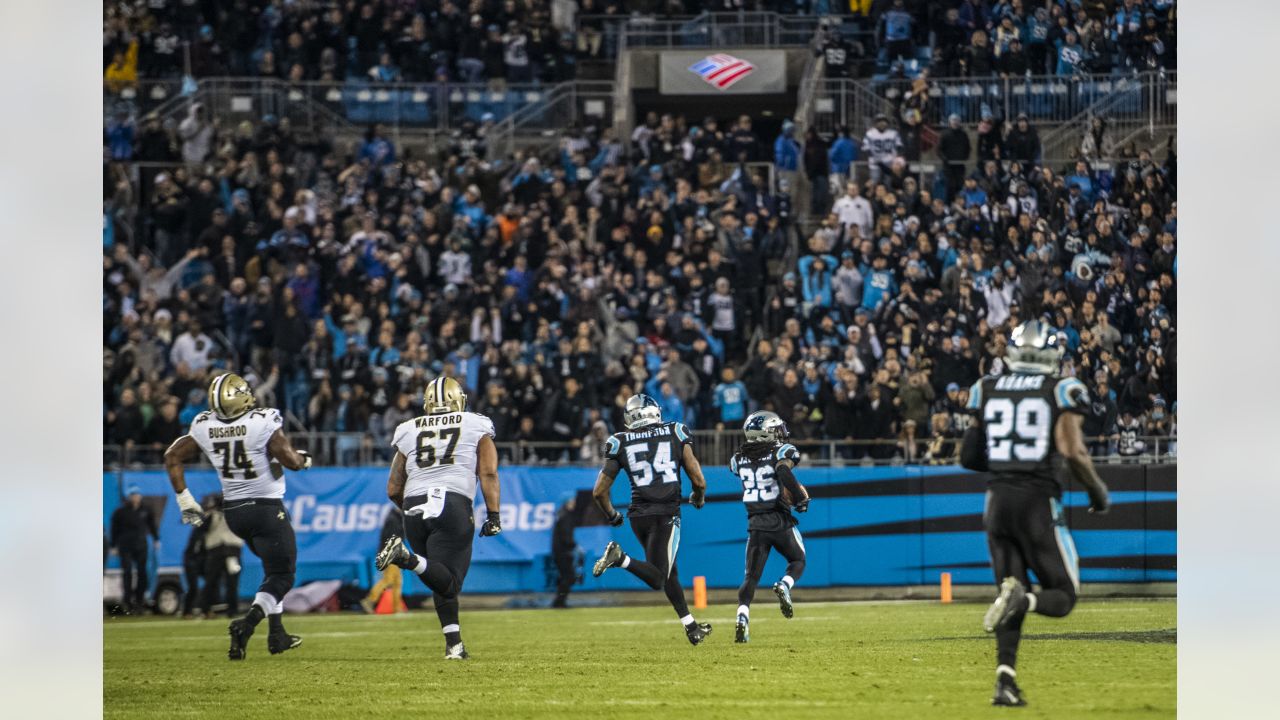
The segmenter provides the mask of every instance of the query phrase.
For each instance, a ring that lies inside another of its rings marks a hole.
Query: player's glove
[[[623,514],[615,509],[612,515],[607,518],[607,522],[614,527],[622,526],[624,519]]]
[[[198,527],[202,525],[204,521],[204,513],[201,507],[192,495],[189,489],[185,489],[177,495],[177,502],[181,511],[181,519],[182,523]]]
[[[1096,487],[1087,487],[1090,499],[1089,513],[1104,514],[1109,511],[1111,504],[1108,491],[1105,485],[1100,484]]]
[[[705,504],[705,493],[699,493],[695,491],[690,496],[690,504],[696,509],[701,509]]]
[[[810,500],[811,499],[807,496],[794,505],[794,509],[799,513],[803,513],[807,511],[809,507]]]
[[[487,518],[483,524],[479,534],[483,537],[488,537],[495,536],[501,533],[500,512],[488,511]]]
[[[297,453],[299,455],[303,458],[303,463],[300,469],[304,470],[308,469],[312,467],[312,458],[308,452],[298,450]]]

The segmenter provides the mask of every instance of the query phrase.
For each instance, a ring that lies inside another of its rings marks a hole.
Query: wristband
[[[181,510],[186,511],[201,512],[201,507],[191,494],[189,487],[177,495],[177,502]]]

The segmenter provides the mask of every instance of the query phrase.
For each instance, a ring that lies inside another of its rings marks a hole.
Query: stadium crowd
[[[703,12],[763,11],[810,14],[839,19],[848,32],[827,34],[823,46],[830,75],[866,76],[873,70],[875,58],[890,64],[923,57],[935,77],[1091,73],[1176,67],[1176,3],[1171,0],[1069,1],[973,0],[854,0],[848,3],[769,0],[681,0],[634,2],[611,0],[354,0],[337,2],[258,0],[104,0],[104,85],[115,92],[143,78],[206,77],[223,75],[276,77],[294,82],[359,80],[378,82],[556,82],[574,78],[579,61],[611,56],[615,41],[610,35],[609,20],[634,15],[696,15]]]
[[[693,428],[735,427],[754,409],[771,408],[783,415],[796,439],[880,440],[882,445],[841,447],[846,456],[949,460],[968,419],[963,409],[971,382],[1000,369],[1008,330],[1030,316],[1048,317],[1067,349],[1063,371],[1085,380],[1094,399],[1085,434],[1112,438],[1097,450],[1135,451],[1137,437],[1176,435],[1176,157],[1173,147],[1138,151],[1110,148],[1103,123],[1086,130],[1079,162],[1064,168],[1043,164],[1035,130],[1024,118],[977,127],[976,162],[970,160],[969,137],[954,120],[938,141],[946,169],[930,180],[907,170],[901,128],[880,117],[864,138],[799,136],[789,121],[771,142],[744,116],[730,122],[651,114],[625,141],[597,128],[569,128],[553,153],[492,157],[483,125],[468,124],[438,155],[410,154],[375,126],[352,148],[297,140],[288,125],[272,119],[223,128],[196,106],[176,128],[149,117],[137,134],[109,125],[104,144],[104,435],[107,443],[158,450],[180,434],[205,404],[207,378],[222,368],[244,373],[264,403],[279,406],[313,430],[363,433],[376,448],[399,421],[417,414],[424,383],[443,372],[461,380],[475,409],[493,418],[500,440],[563,441],[578,459],[597,460],[604,435],[621,426],[621,405],[631,393],[646,392]],[[802,170],[816,189],[803,219],[791,195]]]

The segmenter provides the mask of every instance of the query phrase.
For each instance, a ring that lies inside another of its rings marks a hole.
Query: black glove
[[[483,537],[488,537],[495,536],[501,533],[500,512],[488,511],[487,518],[483,524],[479,534]]]
[[[1091,487],[1087,488],[1090,499],[1089,513],[1100,514],[1105,514],[1109,511],[1111,504],[1108,491],[1104,484],[1099,483],[1098,487]]]
[[[694,491],[690,496],[690,503],[696,509],[701,509],[705,504],[705,494]]]
[[[797,513],[803,513],[807,511],[809,506],[810,498],[806,496],[793,506]]]
[[[624,521],[623,515],[615,509],[612,515],[607,518],[607,522],[613,527],[617,527],[622,525]]]

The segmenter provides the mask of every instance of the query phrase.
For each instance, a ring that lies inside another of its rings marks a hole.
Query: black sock
[[[997,650],[997,665],[1006,665],[1012,668],[1016,668],[1017,651],[1020,641],[1021,629],[1026,612],[1022,612],[1009,619],[1005,626],[996,630]]]
[[[251,629],[256,627],[265,617],[265,613],[259,605],[253,604],[244,619],[248,624]]]
[[[662,572],[653,564],[631,557],[629,564],[624,568],[629,572],[640,579],[652,589],[657,590],[663,588],[664,584],[664,578]]]
[[[444,633],[447,646],[452,646],[462,642],[460,631],[452,631],[454,632]]]
[[[1043,589],[1035,593],[1036,599],[1035,613],[1051,617],[1064,617],[1069,614],[1075,603],[1075,596],[1067,591],[1056,589]]]
[[[282,621],[282,613],[274,614],[267,616],[270,633],[281,633],[285,632]]]

